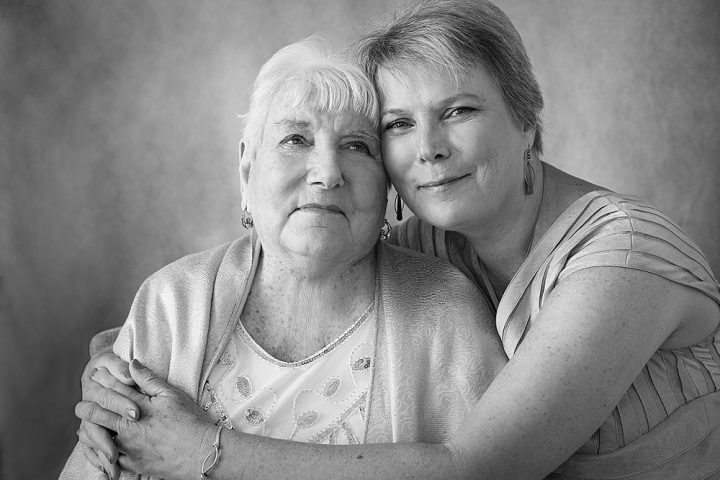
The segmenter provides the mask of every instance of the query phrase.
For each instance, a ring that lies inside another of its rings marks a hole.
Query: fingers
[[[107,475],[110,465],[109,463],[102,453],[99,453],[92,448],[84,444],[81,445],[83,454],[88,461],[96,468],[102,471]]]
[[[101,407],[97,404],[93,402],[81,401],[75,406],[75,414],[79,419],[102,426],[116,432],[124,431],[130,425],[135,422],[129,421],[115,413],[107,410]]]
[[[174,393],[173,388],[166,383],[162,378],[156,375],[149,369],[140,363],[137,359],[133,359],[130,363],[130,372],[132,377],[140,388],[146,393],[151,396],[161,396]]]
[[[121,474],[121,470],[117,463],[113,463],[107,468],[106,472],[110,480],[115,480],[119,479]]]
[[[83,374],[83,380],[87,380],[90,376],[92,371],[95,369],[105,368],[123,383],[130,386],[136,385],[129,372],[128,363],[113,353],[111,346],[110,348],[102,350],[90,359],[85,368]]]
[[[138,403],[143,400],[143,395],[123,383],[104,368],[101,368],[92,373],[91,377],[92,381],[83,386],[83,400],[94,402],[106,409],[123,416],[131,420],[138,420],[140,417],[140,409]]]
[[[92,465],[105,473],[105,478],[112,480],[119,480],[121,473],[121,468],[115,463],[109,463],[102,453],[95,451],[94,449],[83,444],[82,449],[84,455]]]
[[[82,421],[78,434],[81,443],[85,446],[91,447],[94,450],[100,452],[100,456],[108,460],[106,467],[117,460],[118,450],[111,437],[110,433],[107,429],[93,423]]]

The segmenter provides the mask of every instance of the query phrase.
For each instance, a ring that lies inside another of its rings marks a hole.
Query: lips
[[[325,212],[341,214],[344,215],[343,210],[339,206],[332,204],[325,204],[310,203],[299,206],[296,211],[321,212],[325,211]]]
[[[466,174],[459,176],[454,176],[446,177],[436,180],[419,185],[418,189],[435,190],[441,190],[452,186],[470,177],[470,174]]]

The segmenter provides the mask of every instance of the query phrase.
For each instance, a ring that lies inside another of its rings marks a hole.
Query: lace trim
[[[377,305],[378,291],[378,282],[376,277],[374,298],[362,314],[344,333],[314,354],[304,359],[293,362],[286,362],[277,359],[265,351],[252,337],[246,330],[239,319],[234,330],[256,354],[263,359],[279,367],[295,367],[304,365],[310,363],[327,354],[353,334],[359,327],[363,325]]]
[[[348,436],[348,440],[352,441],[355,437],[346,421],[347,418],[351,413],[364,404],[367,397],[367,392],[365,392],[355,400],[342,414],[320,431],[307,440],[308,443],[318,443],[326,437],[339,429],[343,429]],[[351,434],[347,434],[349,430]]]

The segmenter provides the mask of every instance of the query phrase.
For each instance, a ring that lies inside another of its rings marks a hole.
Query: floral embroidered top
[[[268,437],[313,443],[336,444],[355,444],[364,442],[366,427],[366,414],[373,371],[377,316],[374,300],[362,315],[338,338],[310,357],[294,362],[285,362],[272,357],[255,342],[239,321],[217,363],[212,368],[200,404],[228,428],[234,428],[242,432]]]

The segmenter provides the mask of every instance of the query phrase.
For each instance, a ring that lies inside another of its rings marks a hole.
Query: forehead
[[[474,68],[466,73],[462,72],[453,72],[437,67],[402,64],[391,68],[380,67],[377,74],[377,82],[382,110],[399,103],[403,104],[433,101],[440,102],[447,98],[468,94],[486,98],[498,98],[501,94],[496,82],[493,77],[485,67],[479,64]]]
[[[266,130],[284,130],[301,127],[310,130],[331,129],[338,133],[363,132],[369,135],[374,135],[375,131],[372,122],[362,114],[351,110],[329,111],[302,104],[296,105],[292,102],[281,100],[274,100],[269,107],[267,121],[265,126]]]

